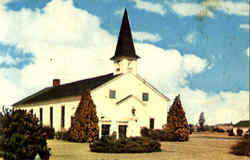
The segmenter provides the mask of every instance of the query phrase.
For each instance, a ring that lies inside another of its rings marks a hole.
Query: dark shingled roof
[[[133,40],[131,32],[130,26],[126,9],[125,10],[121,26],[120,31],[116,48],[115,55],[110,59],[113,60],[123,57],[135,59],[141,58],[137,55],[136,54],[133,42]]]
[[[244,120],[246,121],[241,121],[234,125],[234,127],[249,127],[250,129],[250,120]]]
[[[56,87],[49,87],[45,88],[30,96],[29,96],[14,104],[12,105],[14,106],[28,104],[55,99],[60,98],[72,96],[80,96],[86,89],[90,89],[92,90],[113,79],[119,75],[113,75],[113,73],[109,73],[111,74],[108,74],[92,78],[90,78],[74,82],[70,83],[63,84]]]

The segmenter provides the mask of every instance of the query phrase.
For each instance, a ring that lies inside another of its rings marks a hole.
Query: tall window
[[[65,128],[65,106],[62,106],[61,111],[61,128]]]
[[[107,137],[110,133],[110,125],[103,124],[102,127],[101,134],[102,136],[106,136],[107,134]]]
[[[40,108],[40,124],[43,125],[43,108]]]
[[[50,107],[50,127],[53,128],[53,107]]]
[[[109,98],[114,99],[116,98],[116,91],[114,90],[110,90],[109,94]]]
[[[154,129],[154,118],[150,118],[150,129]]]
[[[147,93],[143,93],[142,96],[142,100],[144,101],[148,101],[149,97],[149,94]]]

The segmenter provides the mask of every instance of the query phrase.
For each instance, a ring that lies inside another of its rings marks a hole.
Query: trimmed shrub
[[[98,118],[96,112],[96,107],[91,97],[90,93],[90,89],[87,89],[83,94],[81,98],[80,102],[76,110],[74,117],[73,117],[71,122],[71,126],[68,132],[69,140],[68,138],[69,141],[78,142],[92,142],[97,139],[98,139]]]
[[[190,132],[191,135],[194,131],[194,125],[193,124],[189,124]]]
[[[237,129],[237,136],[242,136],[243,132],[243,130],[238,128]]]
[[[187,120],[185,116],[185,113],[182,106],[180,99],[180,95],[178,95],[175,99],[172,105],[169,110],[167,118],[167,123],[165,127],[164,126],[164,130],[166,130],[167,134],[167,139],[170,141],[188,141],[189,137],[189,133],[190,131],[189,126]]]
[[[243,138],[241,141],[231,147],[231,153],[238,155],[250,156],[250,138]]]
[[[145,127],[144,126],[141,130],[141,134],[143,137],[147,137],[153,139],[153,140],[162,141],[166,141],[168,140],[167,133],[165,130],[159,129],[149,129]]]
[[[68,141],[69,140],[69,136],[67,131],[59,131],[55,133],[55,135],[56,139],[61,140],[67,140]]]
[[[49,139],[54,139],[55,133],[55,129],[48,126],[43,126],[43,132],[46,133],[46,138]]]
[[[38,122],[40,121],[36,117],[29,113],[24,110],[12,110],[5,113],[1,121],[3,129],[2,140],[0,144],[0,147],[3,152],[3,156],[5,160],[33,160],[38,153],[43,160],[48,160],[50,156],[50,150],[47,146],[46,135],[43,131],[42,126]]]
[[[149,138],[143,137],[137,137],[123,138],[117,139],[113,136],[104,136],[99,140],[97,140],[92,143],[90,143],[89,147],[92,152],[111,153],[143,153],[156,152],[160,152],[161,150],[161,145],[159,142]]]
[[[226,131],[224,129],[220,128],[215,127],[217,128],[213,129],[214,132],[224,133]]]
[[[250,127],[247,132],[244,134],[244,138],[250,138]]]
[[[233,131],[233,129],[229,129],[231,130],[228,130],[228,136],[235,136],[235,135]]]

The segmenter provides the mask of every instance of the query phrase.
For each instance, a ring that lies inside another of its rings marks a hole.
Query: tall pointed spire
[[[133,40],[132,36],[129,22],[127,12],[127,10],[125,9],[123,17],[121,26],[120,31],[116,48],[115,54],[111,59],[111,60],[115,60],[120,58],[123,57],[131,59],[136,59],[141,58],[137,55],[136,54],[133,42]]]

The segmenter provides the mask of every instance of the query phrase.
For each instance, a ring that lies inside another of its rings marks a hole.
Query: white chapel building
[[[167,119],[168,105],[169,99],[137,74],[137,61],[140,57],[136,54],[131,33],[127,12],[125,9],[115,53],[111,59],[114,64],[114,68],[113,73],[108,74],[86,79],[64,84],[60,84],[60,79],[53,79],[53,86],[45,88],[21,100],[13,105],[14,109],[24,109],[36,115],[43,125],[54,127],[56,131],[66,130],[70,127],[72,118],[80,101],[81,95],[86,89],[90,89],[92,98],[96,106],[97,114],[99,121],[99,137],[103,135],[110,135],[115,131],[118,137],[140,136],[140,128],[145,127],[156,129],[161,129],[164,124],[166,124]]]

